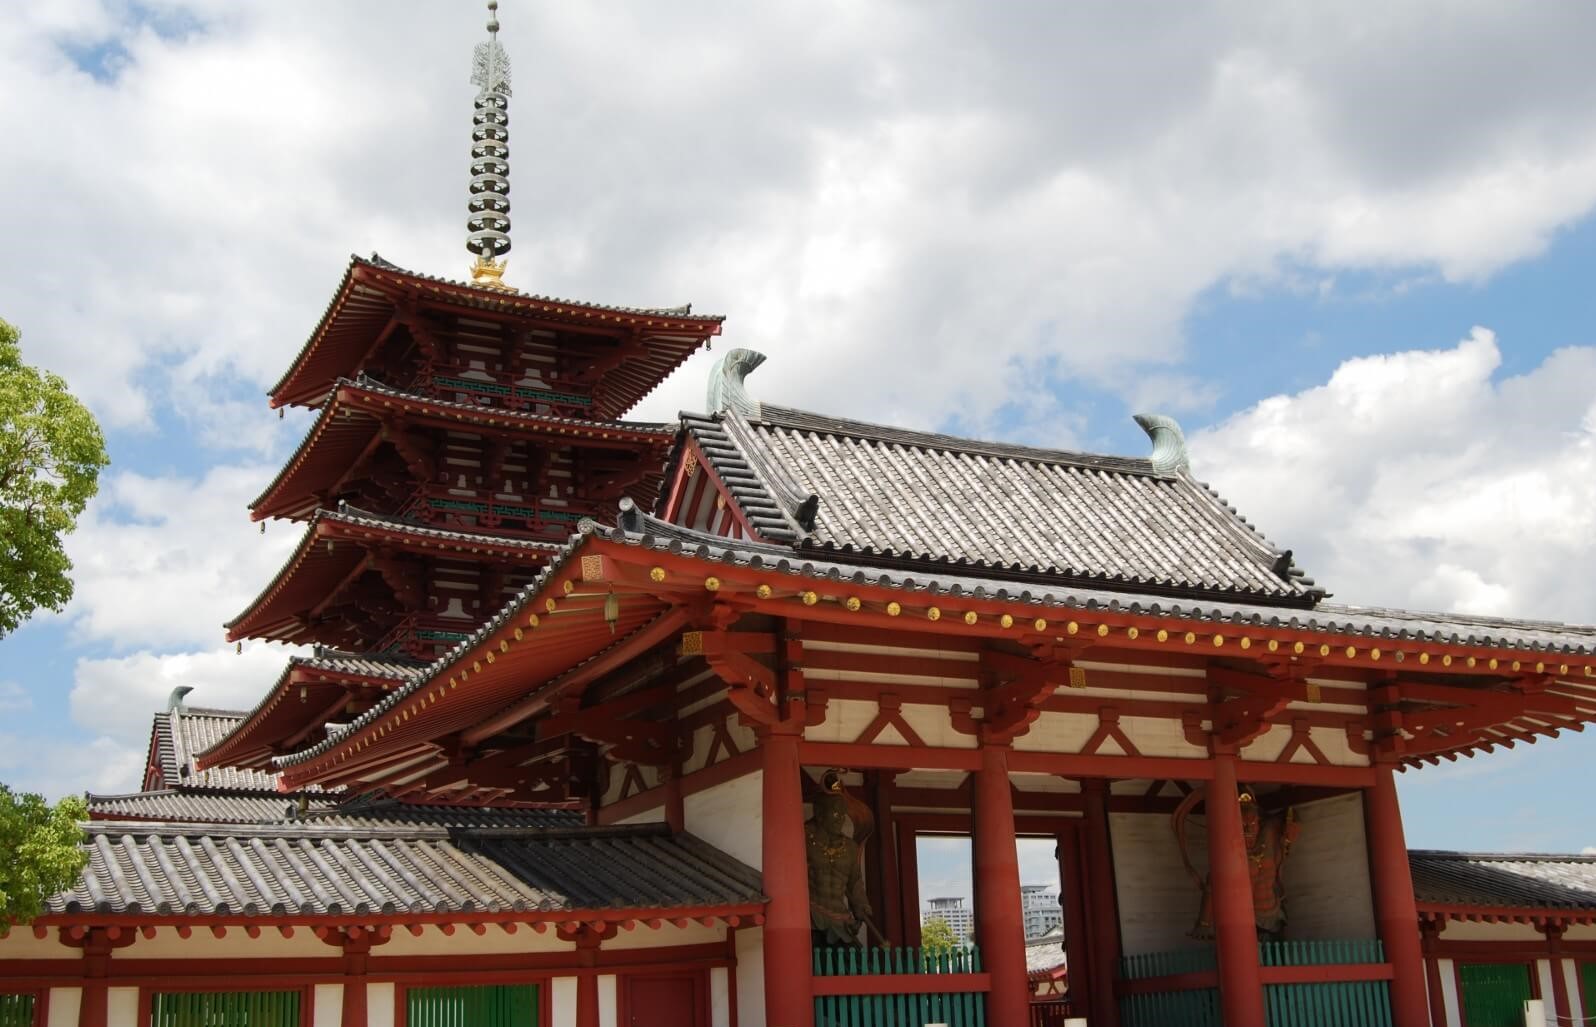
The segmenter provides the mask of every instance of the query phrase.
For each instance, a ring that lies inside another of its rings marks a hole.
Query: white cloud
[[[69,704],[74,722],[85,729],[142,752],[149,736],[151,712],[163,710],[173,689],[184,684],[195,690],[184,699],[189,706],[247,710],[254,706],[281,671],[291,650],[277,646],[253,645],[236,654],[232,648],[160,654],[144,651],[121,657],[78,660]]]
[[[1451,349],[1409,351],[1346,361],[1323,386],[1267,399],[1192,439],[1196,468],[1280,545],[1294,546],[1300,563],[1344,602],[1581,621],[1596,621],[1596,560],[1589,543],[1596,534],[1596,393],[1596,348],[1557,350],[1527,374],[1498,378],[1501,353],[1493,332],[1478,328]]]
[[[51,801],[87,790],[100,793],[121,793],[137,789],[141,781],[146,752],[145,745],[130,745],[108,737],[97,737],[81,742],[0,733],[0,777],[15,791],[40,793]]]
[[[152,477],[129,472],[111,475],[66,546],[75,566],[75,595],[65,614],[84,638],[108,642],[118,648],[212,645],[223,637],[222,621],[239,613],[273,577],[302,535],[302,525],[273,522],[265,535],[248,520],[247,504],[271,479],[277,468],[266,464],[216,465],[199,477],[168,476]]]
[[[1540,251],[1555,231],[1596,204],[1596,92],[1583,47],[1596,11],[1577,5],[1553,8],[1343,5],[1333,12],[1196,6],[1155,19],[1112,6],[1014,8],[998,19],[979,6],[882,3],[862,4],[562,6],[507,2],[501,15],[518,76],[511,123],[516,230],[510,278],[526,288],[613,302],[695,302],[730,315],[727,341],[770,351],[762,395],[921,425],[956,414],[976,425],[1010,400],[1035,420],[1058,415],[1048,384],[1074,374],[1133,397],[1157,380],[1181,389],[1181,327],[1194,296],[1229,277],[1333,279],[1338,268],[1402,268],[1473,280]],[[163,407],[225,426],[248,423],[242,395],[272,382],[318,318],[347,251],[372,249],[432,273],[462,270],[468,54],[482,23],[453,5],[289,2],[244,6],[196,0],[161,5],[162,26],[140,5],[81,3],[9,10],[0,28],[0,131],[8,142],[0,236],[28,242],[0,253],[1,305],[27,332],[29,355],[64,371],[111,423],[149,425]],[[700,358],[645,407],[649,416],[698,405],[708,358]],[[126,51],[115,79],[99,82],[70,62],[64,49],[108,44]],[[255,432],[222,430],[220,440],[259,444]],[[1214,386],[1192,383],[1199,409]]]

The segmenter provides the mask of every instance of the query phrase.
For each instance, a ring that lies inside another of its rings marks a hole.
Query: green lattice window
[[[35,1012],[35,996],[31,994],[0,994],[0,1027],[33,1027]]]
[[[411,988],[407,990],[408,1027],[536,1027],[538,1020],[538,992],[536,984],[517,985]]]
[[[1491,963],[1487,964],[1460,964],[1459,972],[1462,988],[1461,997],[1466,1027],[1523,1027],[1523,1003],[1532,997],[1528,964]]]
[[[157,993],[152,996],[150,1026],[155,1027],[300,1027],[301,992],[297,991],[273,991],[269,992],[211,992]]]

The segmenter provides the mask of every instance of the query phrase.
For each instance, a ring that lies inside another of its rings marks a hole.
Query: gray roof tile
[[[582,825],[582,816],[569,810],[408,804],[385,800],[347,799],[340,795],[317,794],[308,798],[306,812],[299,813],[297,796],[279,793],[218,793],[167,789],[118,795],[86,795],[89,815],[96,820],[129,820],[168,823],[236,824],[312,824],[331,827],[364,828],[437,826],[459,828],[568,828]]]
[[[1596,856],[1474,853],[1410,849],[1409,860],[1417,903],[1421,906],[1470,906],[1493,908],[1596,910]]]
[[[356,829],[306,825],[241,826],[92,823],[86,826],[88,862],[76,887],[48,900],[49,913],[160,916],[274,916],[287,918],[405,913],[454,915],[524,913],[533,915],[608,910],[746,909],[764,904],[759,873],[691,836],[671,834],[664,826],[523,830],[423,827]]]
[[[1054,451],[908,431],[764,405],[755,421],[736,414],[683,415],[683,422],[761,537],[808,552],[903,566],[978,568],[997,576],[1038,581],[1066,581],[1159,594],[1240,596],[1306,607],[1325,594],[1291,565],[1291,554],[1270,544],[1214,492],[1184,472],[1159,474],[1148,460]]]

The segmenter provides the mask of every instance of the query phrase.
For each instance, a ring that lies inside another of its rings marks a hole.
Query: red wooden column
[[[328,944],[342,944],[342,962],[341,1027],[363,1027],[367,1024],[368,1004],[368,989],[366,975],[371,944],[369,934],[356,926],[328,937]]]
[[[1117,899],[1108,813],[1109,782],[1102,779],[1082,780],[1083,806],[1083,845],[1088,886],[1084,888],[1091,925],[1087,971],[1090,976],[1087,993],[1090,1004],[1089,1022],[1094,1026],[1118,1027],[1119,1019],[1115,985],[1121,953]]]
[[[769,726],[761,741],[762,763],[762,873],[764,890],[769,899],[763,931],[764,986],[767,1015],[771,1027],[813,1027],[811,927],[799,757],[799,724],[784,722]]]
[[[1091,965],[1088,955],[1088,920],[1084,901],[1088,892],[1083,866],[1081,834],[1075,824],[1056,833],[1056,853],[1059,866],[1060,886],[1060,900],[1063,907],[1067,977],[1067,985],[1072,1004],[1079,1013],[1086,1012],[1090,998]]]
[[[1025,955],[1024,933],[1011,784],[1008,773],[1008,747],[1002,743],[982,742],[980,768],[975,774],[974,801],[973,880],[975,895],[975,929],[983,964],[992,979],[987,1008],[987,1022],[996,1025],[1023,1025],[1029,1022],[1029,997]]]
[[[1428,1015],[1424,965],[1419,933],[1418,916],[1393,771],[1389,764],[1376,764],[1374,785],[1365,791],[1365,812],[1377,929],[1394,974],[1390,987],[1392,1022],[1422,1024]]]
[[[663,809],[665,821],[673,833],[679,834],[685,832],[685,818],[684,797],[680,772],[680,764],[674,760],[663,765],[660,769],[660,781],[663,798]]]
[[[1209,884],[1216,934],[1222,1019],[1226,1027],[1265,1027],[1266,1023],[1249,863],[1242,832],[1235,755],[1220,754],[1213,756],[1214,774],[1204,801],[1208,824],[1209,860]],[[1422,1020],[1412,1020],[1393,1015],[1394,1023],[1422,1025]],[[1416,915],[1412,925],[1416,933]]]

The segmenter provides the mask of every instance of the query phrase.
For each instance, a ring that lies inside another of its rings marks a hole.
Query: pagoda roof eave
[[[1310,654],[1319,673],[1367,673],[1403,668],[1412,673],[1461,673],[1498,675],[1543,675],[1580,709],[1550,731],[1596,718],[1596,628],[1323,605],[1310,611],[1243,602],[1174,599],[1068,586],[1040,587],[966,574],[892,572],[878,567],[808,559],[782,546],[709,536],[630,511],[622,515],[627,528],[604,528],[589,521],[516,599],[407,686],[389,694],[336,738],[274,761],[287,785],[309,783],[336,761],[347,774],[350,763],[422,751],[435,738],[505,717],[507,711],[537,709],[599,661],[650,648],[685,623],[711,583],[718,600],[737,600],[778,613],[789,607],[807,620],[830,620],[884,629],[917,630],[971,638],[1100,637],[1105,645],[1165,653],[1175,649],[1247,660],[1250,650]],[[1519,715],[1504,714],[1500,725],[1403,759],[1412,764],[1549,733]],[[564,600],[599,566],[606,586],[620,594],[624,623],[611,633],[600,616],[602,602]]]
[[[341,510],[318,510],[307,526],[301,541],[266,587],[244,611],[224,624],[228,641],[256,638],[294,643],[303,641],[296,629],[297,609],[288,609],[307,599],[326,600],[330,589],[356,569],[364,559],[364,552],[342,552],[315,545],[320,540],[344,540],[362,547],[381,543],[407,552],[457,553],[485,559],[492,557],[528,565],[539,563],[560,550],[557,544],[445,530],[393,520],[345,508]]]
[[[295,518],[312,506],[319,481],[306,481],[307,475],[346,472],[379,436],[381,416],[401,413],[414,423],[469,430],[483,434],[512,434],[598,447],[628,448],[643,445],[665,452],[674,434],[670,426],[648,422],[602,421],[537,414],[442,400],[404,391],[363,378],[358,380],[339,379],[309,430],[277,475],[249,505],[254,521],[279,516]]]
[[[642,333],[645,338],[659,340],[642,375],[637,368],[610,373],[616,387],[615,415],[631,408],[710,337],[720,334],[723,315],[693,315],[689,308],[640,308],[609,306],[492,288],[410,272],[375,255],[368,259],[353,254],[339,286],[320,321],[281,378],[268,392],[272,406],[314,405],[337,378],[353,373],[370,343],[394,315],[396,298],[405,297],[424,305],[451,306],[476,317],[503,317],[613,333]]]
[[[314,721],[336,699],[347,696],[350,689],[369,688],[386,690],[398,687],[415,676],[424,664],[408,658],[384,655],[366,655],[319,648],[310,656],[291,656],[277,680],[257,704],[226,737],[210,748],[194,755],[196,767],[203,770],[218,766],[241,766],[268,770],[271,756],[285,740],[321,726]]]

